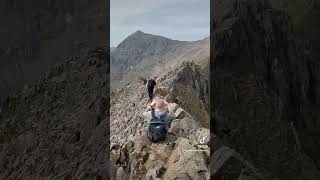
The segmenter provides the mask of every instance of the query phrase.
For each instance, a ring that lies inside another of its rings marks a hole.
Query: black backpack
[[[147,86],[150,87],[154,87],[156,84],[156,82],[152,79],[151,79],[147,81]]]
[[[167,136],[166,122],[164,120],[165,115],[158,117],[157,118],[154,114],[154,110],[152,107],[152,118],[149,123],[148,134],[148,136],[151,141],[156,143],[157,142],[165,140]]]

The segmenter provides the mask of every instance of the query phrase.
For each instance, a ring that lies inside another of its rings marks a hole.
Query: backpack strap
[[[155,118],[155,112],[154,107],[151,107],[151,114],[152,118]]]
[[[166,123],[161,121],[159,122],[160,121],[154,122],[150,122],[152,121],[148,122],[149,126],[151,124],[156,124],[157,125],[162,124],[166,124]]]
[[[164,122],[167,115],[168,114],[163,114],[158,118],[163,122]]]

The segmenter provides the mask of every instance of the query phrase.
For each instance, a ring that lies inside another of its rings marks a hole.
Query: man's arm
[[[151,111],[145,111],[143,114],[146,118],[151,119],[152,117]]]

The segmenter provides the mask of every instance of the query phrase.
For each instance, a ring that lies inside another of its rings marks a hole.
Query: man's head
[[[155,108],[156,109],[166,109],[168,104],[167,102],[162,99],[156,99],[152,101],[151,106]]]

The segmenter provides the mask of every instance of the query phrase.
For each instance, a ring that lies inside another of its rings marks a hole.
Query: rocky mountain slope
[[[58,63],[64,62],[67,57],[78,55],[84,48],[94,48],[97,46],[105,46],[106,40],[106,20],[107,16],[106,11],[106,1],[102,0],[78,0],[74,1],[54,0],[43,1],[41,0],[33,0],[32,2],[12,0],[0,0],[0,19],[1,23],[0,32],[1,39],[0,46],[0,100],[8,95],[12,95],[21,90],[26,84],[30,84],[37,80],[41,74],[47,72],[49,68]]]
[[[158,143],[152,143],[147,137],[147,120],[141,115],[147,106],[148,98],[144,83],[138,78],[128,83],[111,97],[110,132],[110,145],[112,164],[113,179],[155,179],[159,178],[166,179],[209,179],[210,174],[209,167],[210,152],[208,147],[204,147],[196,146],[200,143],[197,138],[201,135],[209,138],[210,134],[209,129],[202,128],[202,122],[208,122],[208,80],[206,75],[200,73],[200,66],[187,62],[179,66],[171,69],[168,74],[164,74],[158,78],[157,83],[156,96],[168,100],[175,110],[176,118],[169,129],[170,135],[164,142]]]
[[[114,49],[111,54],[111,89],[115,90],[122,86],[126,82],[132,80],[132,78],[140,75],[145,76],[156,76],[177,65],[184,61],[193,61],[204,66],[207,66],[209,59],[209,37],[202,40],[193,42],[188,42],[172,40],[164,37],[145,33],[138,30],[138,31],[129,36]]]
[[[294,32],[299,39],[301,40],[300,43],[303,43],[312,53],[314,57],[318,60],[320,59],[320,51],[319,53],[320,45],[320,36],[319,38],[320,24],[319,20],[320,12],[320,0],[271,0],[271,5],[276,8],[285,11],[290,17],[294,26],[293,25]]]
[[[107,56],[105,48],[98,48],[89,52],[85,51],[80,55],[70,58],[64,63],[51,69],[48,73],[44,74],[40,80],[33,85],[27,86],[23,91],[16,95],[6,98],[0,106],[0,180],[34,179],[107,179],[108,175],[108,160],[109,155],[107,154],[108,140],[107,117],[109,113],[109,98],[108,94],[109,90],[109,65],[106,61]]]
[[[158,84],[155,91],[156,97],[164,98],[169,102],[169,106],[173,107],[176,117],[172,122],[167,139],[159,143],[151,143],[147,136],[147,120],[142,115],[148,103],[148,98],[143,81],[143,77],[139,77],[128,83],[118,91],[113,93],[111,97],[110,127],[111,179],[119,180],[126,179],[217,179],[245,179],[264,180],[272,178],[269,172],[259,168],[234,149],[224,143],[220,137],[210,133],[209,129],[205,128],[203,122],[208,122],[208,86],[209,86],[206,74],[201,73],[200,66],[190,62],[186,62],[178,66],[173,68],[166,74],[164,74],[157,79]],[[205,142],[201,142],[202,137],[206,137]],[[211,146],[207,146],[209,138]],[[210,155],[210,147],[212,151],[214,153]]]
[[[215,134],[220,138],[222,143],[238,151],[241,155],[263,171],[268,172],[269,177],[283,179],[318,179],[320,175],[319,171],[320,127],[318,111],[319,107],[320,79],[319,63],[305,46],[301,45],[300,40],[293,31],[294,27],[290,17],[283,11],[272,7],[269,1],[265,0],[258,1],[252,0],[215,0],[212,5],[213,11],[212,36],[212,56],[214,60],[211,63],[211,79],[212,109],[211,120]]]

